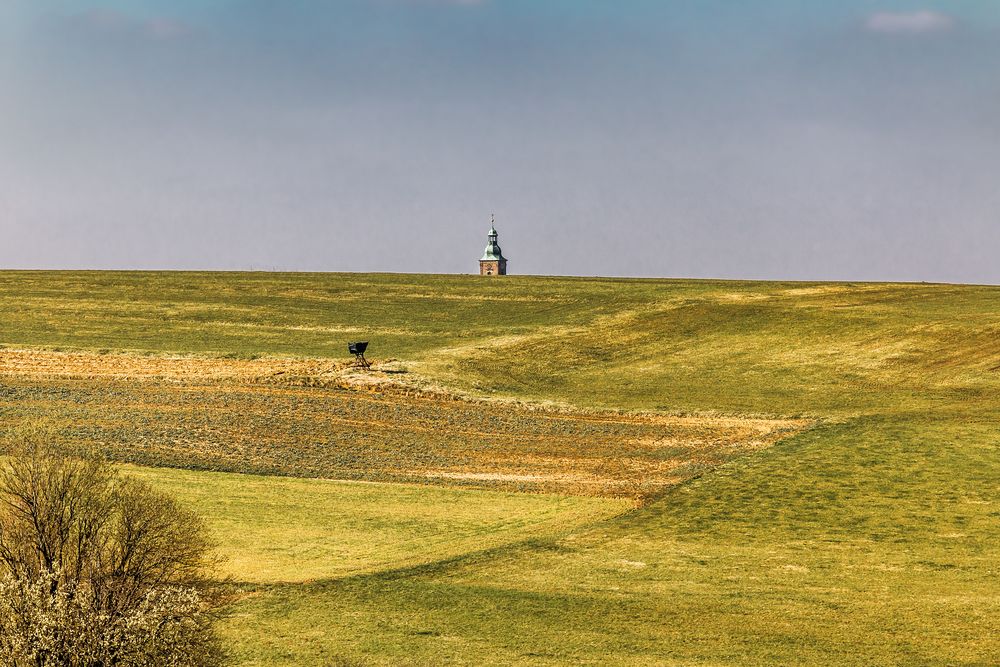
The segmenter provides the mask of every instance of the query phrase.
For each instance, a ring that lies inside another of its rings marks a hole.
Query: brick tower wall
[[[482,260],[480,263],[480,275],[501,275],[500,262],[495,260]]]

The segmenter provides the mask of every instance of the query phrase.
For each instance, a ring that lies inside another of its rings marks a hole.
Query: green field
[[[294,493],[288,512],[300,516],[304,531],[327,530],[321,549],[344,548],[358,569],[312,557],[282,575],[258,560],[259,582],[231,610],[220,629],[241,664],[329,664],[339,657],[367,664],[831,664],[994,665],[1000,658],[1000,288],[919,284],[829,284],[577,279],[516,277],[496,281],[460,276],[0,272],[0,343],[8,348],[187,353],[216,357],[342,357],[346,340],[370,339],[373,358],[393,358],[413,378],[463,394],[559,403],[584,410],[644,411],[669,415],[806,418],[816,425],[658,492],[640,508],[620,515],[620,501],[433,487],[378,485],[388,501],[357,499],[357,486],[322,487],[346,504],[385,505],[385,511],[357,517],[384,540],[367,551],[367,527],[351,531],[308,504],[325,491]],[[194,475],[168,482],[206,514],[228,540],[233,557],[256,559],[260,541],[240,534],[242,524],[264,532],[275,501],[275,484],[330,484],[317,481],[250,478],[243,496],[238,476],[213,478],[207,473],[159,471],[149,475]],[[409,508],[434,526],[427,543],[411,542],[408,553],[391,553],[393,542],[426,533]],[[492,493],[524,524],[509,530],[484,495]],[[243,504],[245,518],[220,506],[210,495],[216,486]],[[294,561],[294,546],[271,562]],[[21,391],[0,376],[0,391]],[[0,416],[11,420],[17,408],[8,403]],[[566,511],[565,531],[551,528]],[[453,518],[441,506],[463,506]],[[462,535],[441,538],[451,525]],[[53,384],[53,401],[67,395]]]
[[[560,535],[585,524],[607,519],[632,509],[628,501],[551,495],[458,490],[411,485],[300,479],[126,466],[125,472],[171,495],[207,519],[222,558],[219,574],[237,583],[289,583],[349,576],[413,567],[522,542]]]

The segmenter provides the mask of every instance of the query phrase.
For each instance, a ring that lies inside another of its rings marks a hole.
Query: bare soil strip
[[[52,421],[65,441],[98,448],[117,460],[146,465],[321,478],[419,482],[525,491],[632,497],[645,497],[739,456],[767,447],[808,425],[800,420],[550,411],[515,404],[471,401],[425,392],[407,396],[412,388],[384,373],[365,375],[324,360],[212,359],[1,350],[0,357],[0,425],[33,418]]]
[[[64,378],[199,381],[235,380],[249,382],[284,376],[314,376],[319,377],[338,374],[348,368],[349,364],[332,360],[264,358],[260,359],[237,359],[194,356],[144,356],[118,353],[98,354],[87,352],[66,352],[24,349],[0,349],[0,376],[30,378]]]

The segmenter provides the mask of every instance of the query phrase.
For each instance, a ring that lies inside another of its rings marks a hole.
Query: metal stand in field
[[[356,359],[356,365],[367,370],[372,366],[369,361],[365,359],[364,354],[368,345],[368,341],[362,342],[353,342],[349,343],[348,348],[350,353],[355,355]]]

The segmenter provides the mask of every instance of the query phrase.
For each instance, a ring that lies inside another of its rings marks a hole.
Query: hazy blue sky
[[[823,279],[902,279],[1000,283],[1000,0],[688,0],[1,0],[0,19],[0,267],[289,269],[293,270],[475,272],[493,211],[511,273]]]

